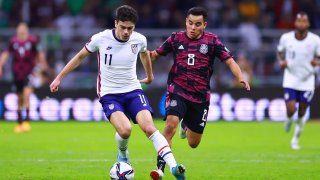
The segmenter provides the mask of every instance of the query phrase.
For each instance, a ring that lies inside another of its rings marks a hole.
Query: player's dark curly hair
[[[129,21],[134,23],[135,24],[137,23],[138,19],[138,14],[136,10],[130,6],[126,5],[123,5],[119,7],[116,10],[116,21]]]
[[[208,14],[206,9],[202,7],[194,7],[190,9],[189,9],[187,13],[187,16],[191,15],[189,14],[193,15],[198,16],[202,15],[205,22],[207,19]]]

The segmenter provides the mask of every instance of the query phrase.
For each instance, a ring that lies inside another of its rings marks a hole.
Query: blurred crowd
[[[31,28],[38,29],[55,29],[59,34],[58,40],[53,38],[48,40],[47,47],[47,51],[49,63],[58,71],[84,44],[92,34],[92,29],[102,29],[114,27],[114,13],[116,8],[124,3],[132,6],[137,9],[140,17],[136,28],[160,29],[158,28],[173,29],[183,29],[185,26],[185,16],[188,9],[194,6],[203,6],[208,9],[208,29],[220,30],[216,32],[234,54],[249,81],[254,85],[258,86],[264,83],[273,83],[277,85],[281,82],[281,77],[282,70],[276,65],[275,48],[281,34],[264,36],[261,30],[281,30],[285,31],[294,28],[293,23],[296,13],[300,11],[305,11],[309,16],[312,30],[320,29],[320,0],[203,0],[85,0],[0,0],[0,29],[13,28],[21,21],[27,22]],[[231,79],[231,74],[226,74],[223,66],[217,66],[212,87],[221,86],[235,86]],[[166,70],[170,67],[170,63],[156,63],[155,73],[157,74],[157,80],[154,84],[163,85],[166,78]],[[96,61],[87,61],[78,68],[78,72],[94,72],[97,70]],[[170,34],[168,33],[162,39],[152,36],[148,36],[148,47],[155,48]],[[88,81],[82,81],[84,85],[93,83],[86,83],[95,81],[96,74],[92,76]],[[84,79],[89,75],[80,73],[75,76]],[[75,40],[75,34],[81,35],[82,39]],[[55,47],[50,49],[50,45]]]
[[[199,5],[206,7],[209,11],[209,27],[214,28],[237,28],[241,22],[248,21],[252,21],[260,28],[292,28],[294,16],[298,11],[304,11],[308,13],[311,21],[311,28],[320,28],[320,0],[223,0],[161,0],[67,0],[0,0],[0,27],[12,27],[21,21],[25,21],[29,23],[31,27],[38,27],[42,28],[66,26],[89,26],[108,27],[113,26],[113,16],[115,8],[123,4],[131,5],[137,9],[141,18],[137,26],[149,28],[171,28],[184,27],[184,20],[186,12],[190,7]]]

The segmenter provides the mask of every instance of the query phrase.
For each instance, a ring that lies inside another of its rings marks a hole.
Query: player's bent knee
[[[163,134],[171,137],[175,134],[177,127],[173,125],[166,125],[165,130],[164,128],[164,133]]]
[[[191,148],[197,148],[201,141],[201,134],[200,136],[196,135],[190,135],[188,136],[187,134],[188,143]]]
[[[129,138],[131,134],[132,128],[130,127],[123,127],[119,129],[118,128],[118,132],[119,136],[125,139]]]
[[[200,142],[189,142],[191,141],[188,142],[190,147],[193,148],[197,148]]]
[[[167,124],[165,128],[170,131],[174,131],[177,127],[173,124]]]

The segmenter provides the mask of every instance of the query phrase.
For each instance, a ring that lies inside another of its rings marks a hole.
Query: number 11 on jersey
[[[112,59],[112,54],[110,54],[109,57],[109,63],[108,63],[110,67]],[[108,54],[105,54],[105,64],[107,64]]]

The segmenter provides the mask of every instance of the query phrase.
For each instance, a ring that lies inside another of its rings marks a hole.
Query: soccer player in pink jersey
[[[14,81],[14,85],[18,98],[18,124],[14,130],[17,133],[25,132],[31,130],[31,127],[29,123],[29,110],[30,104],[29,102],[30,96],[33,92],[35,75],[33,74],[34,68],[38,63],[43,70],[49,69],[45,56],[44,52],[39,49],[39,39],[34,36],[29,34],[29,29],[27,23],[21,22],[23,23],[19,23],[16,29],[16,35],[11,38],[9,43],[6,49],[2,53],[0,57],[0,78],[3,73],[3,67],[11,54],[13,61],[12,70]],[[25,107],[26,111],[26,118],[23,120],[22,113],[22,112]]]
[[[229,50],[225,47],[216,34],[205,31],[207,24],[207,11],[201,7],[194,7],[188,10],[186,21],[186,30],[179,32],[173,32],[161,46],[155,50],[150,52],[151,60],[155,60],[172,52],[173,56],[174,62],[168,76],[167,87],[168,92],[166,106],[166,125],[163,134],[171,146],[173,137],[180,122],[181,126],[180,133],[180,138],[187,138],[190,147],[195,148],[199,145],[206,123],[209,106],[210,96],[210,79],[213,72],[213,65],[215,57],[219,58],[221,62],[225,63],[230,69],[238,83],[242,83],[246,90],[250,90],[250,86],[247,81],[243,78],[242,73],[238,65],[234,60],[232,55]],[[164,171],[165,163],[159,155],[157,161],[157,170],[153,170],[149,175],[154,179],[161,179]]]

